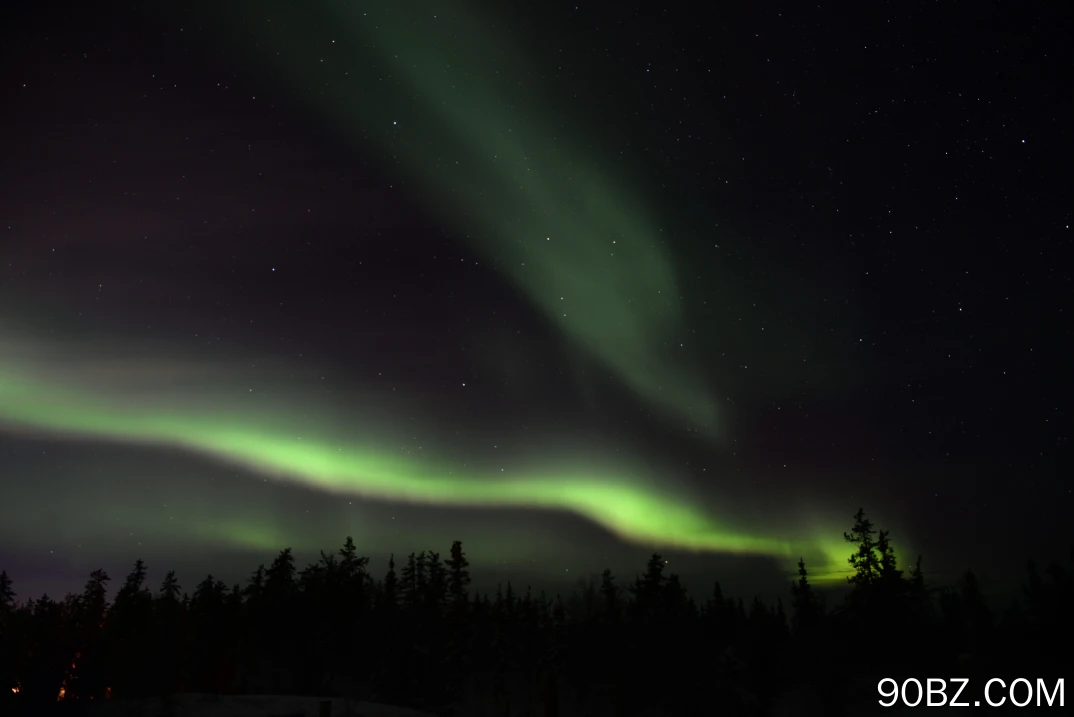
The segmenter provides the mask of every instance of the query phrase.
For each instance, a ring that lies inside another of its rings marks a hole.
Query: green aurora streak
[[[519,85],[524,76],[532,86],[541,72],[532,67],[504,28],[456,3],[440,12],[420,3],[294,5],[269,1],[248,6],[248,14],[236,14],[242,4],[213,5],[208,12],[218,17],[225,12],[223,41],[230,46],[243,39],[272,84],[282,81],[357,149],[376,152],[402,182],[413,181],[444,216],[452,220],[471,247],[520,288],[549,321],[654,409],[709,437],[719,438],[719,417],[711,390],[687,352],[691,333],[685,324],[673,263],[656,219],[647,212],[645,199],[595,167],[591,139],[570,112],[561,113]]]
[[[590,519],[623,539],[686,549],[789,556],[791,548],[783,541],[727,532],[684,496],[675,497],[639,481],[571,474],[514,477],[460,478],[404,457],[368,451],[262,425],[242,415],[131,409],[89,394],[62,388],[54,383],[0,373],[0,422],[26,429],[100,439],[172,446],[238,464],[257,472],[297,482],[324,491],[387,500],[447,505],[502,506],[567,510]]]

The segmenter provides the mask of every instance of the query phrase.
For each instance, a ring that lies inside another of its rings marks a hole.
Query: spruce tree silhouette
[[[504,596],[504,600],[505,614],[512,617],[515,615],[516,609],[516,596],[512,585],[512,581],[508,580]]]
[[[135,598],[143,590],[146,577],[146,567],[143,560],[137,559],[132,571],[127,577],[117,593],[116,601],[119,602]]]
[[[0,572],[0,678],[12,686],[0,690],[0,714],[44,714],[63,688],[64,701],[200,692],[282,692],[325,696],[342,694],[420,708],[436,713],[554,711],[562,701],[572,704],[567,713],[692,714],[707,710],[735,714],[763,714],[795,704],[820,704],[824,714],[856,712],[846,682],[920,668],[936,674],[1001,674],[1001,666],[1059,676],[1069,669],[1071,566],[1049,565],[1042,575],[1030,565],[1021,604],[1013,604],[997,622],[974,573],[938,594],[924,579],[921,557],[904,578],[888,531],[876,530],[860,509],[848,538],[854,571],[845,600],[828,613],[801,559],[785,615],[782,599],[745,601],[726,596],[717,581],[699,610],[684,584],[655,553],[627,591],[620,591],[610,570],[579,582],[574,592],[550,597],[527,586],[520,596],[510,580],[490,595],[470,595],[469,564],[457,540],[445,562],[433,549],[412,554],[398,579],[393,556],[384,575],[374,580],[352,539],[297,571],[291,550],[282,550],[267,569],[259,566],[242,588],[208,576],[186,597],[173,571],[165,576],[155,596],[146,588],[146,566],[138,560],[109,605],[106,572],[94,571],[81,593],[57,602],[47,596],[17,604],[11,579]]]
[[[844,540],[857,547],[848,559],[849,563],[855,573],[846,579],[856,588],[868,589],[876,582],[880,573],[880,566],[877,553],[876,532],[871,521],[865,517],[864,510],[860,509],[854,516],[855,522],[853,527],[849,533],[844,533]]]
[[[369,559],[358,555],[357,548],[352,537],[348,536],[338,552],[338,567],[328,585],[323,602],[328,631],[326,656],[328,681],[346,680],[346,674],[360,674],[369,669],[370,661],[368,635],[363,631],[370,619],[373,606],[373,585],[368,571]]]
[[[908,626],[917,627],[930,624],[933,618],[933,611],[932,600],[929,589],[926,584],[922,563],[922,556],[918,555],[915,565],[909,572],[905,586],[907,621]]]
[[[890,539],[889,531],[879,530],[877,535],[876,550],[878,557],[878,572],[874,588],[875,609],[886,617],[890,625],[898,629],[905,629],[909,610],[907,595],[907,584],[903,577],[903,571],[899,569],[894,547]]]
[[[799,559],[798,566],[798,580],[791,585],[792,599],[792,628],[796,633],[812,631],[817,627],[821,612],[819,602],[808,579],[808,572],[803,558]]]
[[[448,590],[453,607],[456,612],[462,610],[468,599],[467,591],[472,579],[468,570],[469,563],[462,549],[462,542],[456,539],[451,546],[447,567],[449,573],[448,580]]]
[[[448,558],[445,562],[447,574],[447,603],[445,611],[446,627],[444,654],[444,701],[460,700],[465,692],[465,677],[473,669],[474,663],[470,656],[473,645],[470,634],[474,628],[470,616],[471,608],[468,591],[471,580],[468,561],[462,548],[462,541],[453,540]]]
[[[14,610],[14,601],[16,594],[13,588],[13,582],[6,571],[0,571],[0,615],[8,615]]]
[[[661,592],[665,579],[663,572],[666,562],[660,555],[654,553],[647,563],[645,572],[636,578],[631,590],[635,615],[635,619],[641,622],[654,622],[659,614]]]
[[[616,623],[619,618],[619,602],[620,590],[610,569],[604,569],[601,576],[600,591],[602,609],[600,613],[602,620],[608,623]]]
[[[675,626],[692,618],[695,611],[693,603],[689,600],[686,590],[677,574],[672,573],[668,577],[660,593],[661,604],[658,610],[660,616],[664,622]]]
[[[159,599],[171,603],[178,603],[181,593],[181,588],[174,570],[169,570],[162,582],[158,592]]]
[[[145,587],[146,567],[143,561],[139,559],[119,590],[109,612],[109,622],[108,637],[110,672],[116,676],[109,683],[114,696],[133,697],[148,697],[153,691],[151,670],[153,601],[151,592]]]
[[[844,540],[855,547],[848,561],[854,572],[848,579],[851,589],[847,597],[848,604],[840,616],[845,626],[859,643],[869,640],[877,624],[884,624],[892,631],[903,632],[913,627],[910,623],[910,602],[907,598],[907,588],[902,571],[898,569],[896,553],[888,531],[875,529],[873,522],[865,516],[863,508],[854,515],[855,522],[851,531],[844,534]],[[893,641],[870,662],[878,673],[886,673],[905,660],[907,651],[913,649],[909,644]]]
[[[724,622],[724,611],[728,608],[726,603],[721,585],[719,581],[714,581],[713,590],[711,595],[706,602],[703,613],[706,619],[714,623],[720,623]]]
[[[890,539],[890,535],[889,531],[879,530],[876,544],[876,550],[879,555],[879,560],[877,568],[878,576],[878,580],[889,582],[898,582],[902,577],[902,571],[897,568],[897,560],[894,549]]]
[[[261,627],[266,634],[265,654],[276,667],[271,673],[269,691],[279,693],[290,689],[301,664],[301,657],[298,653],[298,642],[301,629],[294,612],[296,607],[294,599],[296,588],[295,577],[296,571],[292,549],[284,548],[266,570],[264,595],[265,603],[265,621]]]
[[[399,590],[404,606],[412,608],[420,602],[420,588],[424,578],[419,578],[419,563],[415,553],[410,553],[407,558],[407,562],[403,568],[399,582]],[[422,571],[424,563],[424,553],[422,553]]]
[[[12,580],[5,571],[0,571],[0,705],[4,704],[7,689],[17,690],[16,660],[17,654],[15,647],[18,643],[18,638],[15,631],[16,594]]]
[[[437,613],[447,602],[447,593],[448,583],[446,567],[440,559],[439,553],[429,550],[426,567],[427,577],[426,593],[424,597],[424,601],[431,614]]]
[[[75,638],[81,658],[75,662],[76,681],[65,693],[80,699],[100,698],[104,696],[109,672],[106,627],[106,616],[109,605],[107,599],[107,586],[111,577],[102,569],[92,571],[79,599],[73,606],[76,627]]]
[[[69,645],[65,644],[63,627],[64,617],[60,605],[44,593],[38,600],[30,602],[28,609],[32,616],[20,679],[21,693],[27,700],[40,705],[54,703],[59,695],[66,695],[68,689],[67,678],[68,673]]]
[[[922,556],[918,555],[917,559],[914,566],[911,570],[909,576],[909,587],[914,591],[920,593],[925,593],[925,587],[924,574],[922,568]]]
[[[247,585],[244,591],[246,599],[255,603],[263,598],[265,586],[265,566],[261,563],[248,580]]]
[[[107,584],[111,579],[103,569],[99,569],[92,572],[84,588],[81,605],[83,610],[83,616],[88,620],[101,627],[108,606],[107,595]]]
[[[389,557],[389,565],[388,570],[383,581],[382,599],[379,603],[387,607],[395,608],[398,604],[398,583],[395,571],[394,553]]]
[[[421,597],[424,595],[428,580],[428,576],[426,570],[428,558],[427,551],[420,551],[415,558],[415,588],[418,594],[417,603],[422,602]]]
[[[265,574],[265,589],[266,597],[273,606],[280,607],[284,606],[291,597],[295,589],[295,578],[296,570],[291,548],[285,548],[276,557]]]
[[[148,661],[152,667],[151,694],[158,697],[169,696],[182,688],[181,676],[184,654],[183,638],[185,634],[184,626],[186,617],[181,600],[181,589],[175,571],[168,571],[159,588],[157,595],[152,603],[151,656]]]
[[[216,677],[222,655],[222,634],[224,618],[224,587],[210,574],[196,586],[189,607],[190,621],[189,625],[190,637],[189,659],[186,669],[189,676],[190,688],[195,691],[206,692],[214,692],[216,687]]]
[[[321,551],[319,561],[299,571],[294,603],[290,613],[296,618],[296,626],[303,636],[305,649],[301,657],[300,672],[295,675],[296,683],[304,689],[322,690],[332,679],[332,655],[341,627],[333,610],[338,608],[337,602],[345,587],[336,556]]]

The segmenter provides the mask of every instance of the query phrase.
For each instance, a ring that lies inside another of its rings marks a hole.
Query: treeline
[[[879,676],[1002,676],[1004,669],[1035,678],[1070,673],[1074,628],[1071,572],[1054,564],[1041,575],[1030,562],[1022,597],[1006,606],[988,606],[973,573],[967,573],[956,588],[932,588],[918,558],[912,570],[902,570],[889,537],[859,511],[846,537],[853,573],[844,599],[829,609],[822,605],[803,562],[783,604],[730,598],[716,582],[703,600],[693,599],[659,555],[653,555],[640,575],[622,585],[609,571],[565,597],[518,591],[509,583],[493,595],[472,595],[467,558],[457,540],[446,557],[431,551],[413,554],[376,578],[350,538],[339,550],[298,571],[290,548],[254,571],[244,585],[229,586],[210,575],[186,593],[172,571],[154,591],[146,583],[146,566],[139,560],[109,603],[109,575],[94,570],[80,594],[17,601],[11,578],[0,572],[0,711],[110,699],[158,697],[182,692],[340,695],[422,708],[447,715],[466,704],[468,712],[500,715],[520,704],[570,705],[589,714],[689,713],[701,706],[741,715],[766,714],[797,700],[804,703],[795,712],[837,714],[845,710],[856,680]]]

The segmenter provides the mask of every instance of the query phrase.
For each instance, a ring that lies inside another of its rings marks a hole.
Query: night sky
[[[780,590],[801,555],[819,580],[840,582],[847,569],[842,535],[859,506],[890,531],[905,565],[924,552],[924,570],[940,584],[971,566],[994,588],[1019,578],[1026,559],[1065,555],[1071,544],[1070,385],[1071,201],[1071,6],[1066,3],[726,3],[709,13],[664,3],[260,2],[3,4],[0,83],[0,560],[22,598],[77,590],[96,566],[119,578],[141,556],[154,583],[173,567],[188,589],[208,572],[234,583],[290,545],[302,564],[352,536],[379,576],[389,557],[464,541],[480,589],[505,581],[563,590],[607,566],[628,579],[655,549],[699,592],[718,577],[732,593]]]

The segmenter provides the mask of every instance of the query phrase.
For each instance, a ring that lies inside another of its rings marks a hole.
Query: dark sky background
[[[209,572],[233,583],[289,545],[304,563],[353,535],[379,575],[389,556],[465,541],[479,589],[507,580],[561,591],[607,566],[629,578],[655,549],[699,592],[718,577],[731,593],[776,593],[802,554],[821,580],[841,581],[842,535],[860,506],[891,532],[905,564],[923,552],[925,571],[941,584],[971,566],[995,589],[1016,584],[1028,556],[1047,561],[1070,550],[1070,248],[1071,6],[1065,3],[725,4],[710,11],[651,3],[309,3],[265,3],[6,3],[2,11],[0,230],[0,558],[22,598],[73,591],[100,565],[117,579],[141,556],[157,578],[174,566],[187,587]]]

